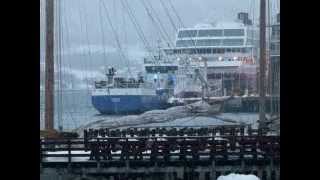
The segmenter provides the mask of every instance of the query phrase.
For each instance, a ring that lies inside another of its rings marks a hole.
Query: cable
[[[123,0],[119,1],[121,2],[123,7],[126,11],[130,19],[133,24],[140,39],[143,43],[147,51],[150,58],[156,60],[154,56],[152,50],[151,52],[151,47],[145,37],[140,25],[139,24],[130,6],[127,1]]]
[[[165,11],[165,12],[169,19],[171,24],[176,32],[177,30],[177,28],[170,14],[168,9],[162,0],[160,0],[160,2],[162,6]]]
[[[105,38],[103,26],[103,21],[101,9],[101,6],[99,6],[99,13],[100,27],[102,38],[103,54],[104,59],[105,63],[106,64],[107,64],[106,57],[106,52],[105,45],[106,47],[105,42]]]
[[[128,71],[130,75],[131,77],[132,75],[130,67],[129,61],[125,55],[122,47],[118,36],[115,30],[110,17],[108,11],[107,7],[105,5],[104,1],[102,1],[100,0],[100,1],[102,4],[105,10],[107,17],[106,15],[107,19],[107,20],[114,35],[114,36],[116,43],[117,46],[120,52],[120,54],[123,60],[124,60],[128,63],[127,64]]]

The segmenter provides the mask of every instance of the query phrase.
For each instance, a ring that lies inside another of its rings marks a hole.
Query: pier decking
[[[280,137],[276,136],[267,135],[262,131],[247,129],[242,126],[230,126],[226,127],[204,128],[179,128],[164,129],[157,128],[151,129],[135,129],[111,130],[105,129],[84,131],[85,137],[80,139],[46,140],[40,140],[40,163],[43,178],[50,171],[60,172],[60,176],[71,174],[75,176],[88,178],[93,177],[99,177],[103,179],[197,179],[203,180],[208,179],[216,179],[219,175],[234,172],[255,174],[262,179],[279,179]]]

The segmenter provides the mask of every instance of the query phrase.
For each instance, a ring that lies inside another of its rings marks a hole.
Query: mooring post
[[[275,172],[275,178],[276,180],[280,180],[280,169],[276,169]]]
[[[206,180],[206,172],[204,171],[199,171],[199,180]]]
[[[71,162],[71,141],[68,137],[67,141],[68,147],[68,166],[70,166]]]
[[[274,170],[274,165],[273,158],[270,158],[270,166],[267,166],[267,173],[266,171],[267,175],[267,180],[271,180],[272,176],[271,178],[271,175]]]
[[[210,178],[213,180],[216,180],[216,171],[215,164],[215,160],[213,160],[211,166]]]
[[[182,180],[184,177],[184,168],[180,168],[178,169],[177,170],[177,178],[178,180]]]
[[[165,173],[165,178],[163,179],[167,180],[171,180],[171,173],[167,171]]]
[[[266,180],[271,180],[271,178],[272,170],[270,166],[267,166],[266,169]]]
[[[114,175],[110,175],[112,176],[109,176],[109,180],[115,180]]]
[[[262,180],[263,178],[263,169],[259,168],[257,171],[257,174],[258,178]]]
[[[125,163],[126,167],[125,178],[129,178],[129,167],[130,169],[129,164],[129,159],[130,158],[126,159]]]
[[[42,139],[40,139],[40,173],[42,170],[42,165],[43,157],[42,144]]]

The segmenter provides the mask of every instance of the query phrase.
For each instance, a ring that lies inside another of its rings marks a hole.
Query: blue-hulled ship
[[[164,109],[169,107],[168,99],[172,96],[174,85],[174,72],[178,67],[172,64],[164,65],[146,63],[145,68],[146,72],[143,74],[139,74],[137,78],[127,78],[116,76],[115,68],[109,68],[106,75],[107,79],[106,81],[95,81],[95,88],[92,92],[92,103],[95,109],[99,111],[102,114],[138,114],[149,110],[160,109]]]

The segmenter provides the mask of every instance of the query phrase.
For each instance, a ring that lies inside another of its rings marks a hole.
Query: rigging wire
[[[168,16],[169,20],[175,31],[177,31],[177,27],[176,27],[175,23],[172,18],[167,7],[164,3],[163,0],[160,0],[160,2],[162,6],[165,11],[166,15]]]
[[[102,37],[101,41],[102,39],[103,52],[103,56],[105,64],[107,64],[107,59],[105,58],[107,58],[106,54],[106,50],[105,37],[104,31],[102,14],[101,10],[101,6],[100,5],[98,9],[99,13],[100,29]]]
[[[113,32],[116,43],[116,45],[120,53],[119,53],[121,57],[127,64],[128,71],[131,77],[132,75],[130,67],[130,63],[129,60],[124,53],[123,48],[122,48],[120,40],[113,25],[110,17],[109,12],[106,6],[105,5],[104,1],[99,0],[101,1],[100,2],[104,8],[107,16],[105,17],[107,17],[107,21],[110,27],[112,32]]]
[[[164,39],[166,39],[165,35],[163,33],[159,27],[158,26],[158,25],[152,15],[148,8],[148,6],[147,8],[142,0],[142,2],[144,7],[147,13],[147,15],[148,15],[156,30],[160,30],[159,31],[160,36]],[[156,28],[157,27],[159,28]]]
[[[78,6],[79,6],[78,11],[79,18],[80,24],[80,31],[81,35],[83,32],[86,33],[83,31],[87,31],[82,29],[84,28],[83,26],[83,20],[84,22],[82,15],[83,9],[79,8],[81,7],[81,3],[79,0],[78,3],[79,1]],[[84,63],[82,65],[84,64],[83,69],[86,70],[87,66],[88,67],[87,63],[88,57],[87,55],[84,55],[82,56],[83,60]],[[89,82],[87,76],[88,78],[88,73],[89,72],[85,71],[85,77],[86,86],[87,88],[85,89],[89,89]],[[89,42],[87,45],[90,46]],[[90,47],[88,49],[90,52]],[[86,44],[84,41],[83,44]],[[85,41],[85,40],[86,39],[82,40]],[[82,51],[81,54],[82,55]]]
[[[153,17],[152,14],[147,6],[144,1],[141,1],[150,19],[153,24],[155,29],[159,31],[160,36],[164,41],[169,42],[168,45],[169,47],[174,46],[169,36],[163,27],[160,20],[159,25]]]
[[[173,5],[171,0],[168,0],[168,2],[170,6],[178,20],[178,22],[179,22],[181,27],[185,28],[184,24],[180,17],[180,16],[177,11]]]
[[[92,61],[91,61],[93,58],[92,53],[90,40],[89,36],[88,27],[87,12],[85,8],[85,5],[82,10],[83,10],[83,18],[85,26],[85,35],[87,36],[85,36],[88,46],[87,45],[88,50],[88,54],[87,65],[90,65],[85,67],[87,68],[86,71],[87,69],[88,71],[88,67],[93,67],[91,66],[90,66]],[[87,92],[89,96],[90,94],[90,82],[88,76],[88,74],[91,72],[87,72],[87,77],[86,77],[88,85],[87,83]],[[90,103],[87,100],[88,104]]]
[[[88,97],[90,95],[89,86],[90,85],[89,78],[89,73],[87,68],[89,67],[88,63],[91,62],[92,57],[91,54],[91,45],[88,36],[88,27],[87,23],[88,23],[86,16],[86,10],[83,6],[83,8],[81,8],[82,6],[80,2],[79,5],[79,12],[81,28],[81,29],[83,33],[83,27],[84,25],[85,40],[84,38],[85,43],[83,44],[87,44],[87,46],[88,52],[87,50],[85,57],[87,58],[84,60],[85,68],[84,66],[85,73],[86,87]],[[84,114],[84,119],[89,120],[86,113],[88,112],[83,112]],[[86,102],[87,106],[89,104],[89,100],[87,100]]]
[[[155,61],[156,61],[155,56],[153,54],[153,50],[152,52],[151,47],[149,43],[146,39],[144,33],[141,28],[141,27],[138,22],[133,12],[133,11],[130,6],[126,0],[122,0],[120,1],[123,7],[126,11],[134,27],[135,28],[138,35],[148,53],[149,57]]]
[[[145,1],[142,1],[142,3],[145,9],[146,10],[149,17],[154,25],[157,31],[158,30],[161,37],[164,41],[169,42],[168,44],[167,44],[169,48],[175,47],[174,43],[170,40],[170,38],[163,25],[163,24],[156,13],[153,15],[157,18],[158,22],[157,24],[156,20],[153,17],[153,16],[146,4]],[[174,53],[174,57],[177,59],[182,57]],[[154,13],[155,12],[150,3],[149,2],[150,9],[152,9]],[[170,14],[169,15],[171,18]],[[177,27],[172,27],[175,28]],[[177,29],[176,30],[177,32]]]
[[[88,21],[87,16],[88,18],[87,9],[84,8],[86,7],[83,8],[84,16],[85,30],[86,36],[86,40],[88,44],[88,55],[90,59],[88,62],[88,63],[92,68],[92,62],[91,60],[93,59],[91,47],[91,44],[89,40],[90,39],[89,36],[88,25]],[[88,120],[88,113],[90,110],[89,106],[90,107],[91,107],[90,98],[87,98],[86,105],[88,106],[85,109],[87,110],[83,112],[87,118],[87,122]],[[91,96],[90,95],[90,91],[89,86],[90,88],[89,82],[91,85],[91,81],[89,80],[88,73],[91,75],[90,77],[92,77],[92,74],[90,74],[90,70],[87,74],[87,77],[86,77],[88,85],[87,86],[87,97]],[[89,67],[88,65],[87,67]],[[130,74],[130,71],[129,72]]]
[[[62,105],[67,109],[64,112],[66,116],[65,116],[64,120],[68,122],[69,123],[70,119],[73,124],[73,128],[74,127],[78,126],[74,117],[74,113],[76,112],[76,108],[79,103],[76,102],[74,97],[72,96],[71,95],[71,100],[66,98],[70,96],[66,94],[69,92],[71,93],[75,92],[72,89],[74,89],[74,80],[71,75],[71,62],[66,58],[66,53],[64,53],[63,59],[64,64],[67,65],[67,68],[64,67],[62,72],[64,76],[62,81],[65,81],[65,85],[71,85],[71,90],[70,89],[66,90],[64,90],[65,97]],[[73,14],[70,14],[70,16],[61,16],[65,19],[62,22],[63,25],[62,28],[64,31],[61,32],[61,38],[63,43],[62,44],[62,51],[64,52],[68,51],[65,49],[71,49],[71,43],[70,38],[71,30],[68,25],[69,24],[68,17],[69,17]],[[66,9],[67,5],[65,0],[64,3],[62,7],[63,14],[65,14],[68,12],[73,12],[71,11],[67,11]],[[69,72],[66,71],[70,70],[69,71]],[[65,125],[67,125],[66,122]]]
[[[61,1],[57,1],[56,6],[56,12],[58,17],[57,21],[58,19],[58,53],[58,72],[57,70],[58,76],[58,128],[61,132],[63,129],[63,114],[62,99],[63,101],[62,94],[62,71],[61,73],[62,67],[62,38],[61,40],[62,25],[61,20],[62,14],[61,10],[62,6]]]
[[[161,20],[157,14],[155,10],[152,6],[150,2],[148,1],[142,0],[142,2],[148,13],[149,12],[148,14],[152,17],[151,11],[152,12],[153,12],[155,18],[158,22],[159,26],[159,28],[164,34],[168,41],[171,42],[170,37],[169,35],[165,29],[166,29],[161,21]],[[150,8],[151,12],[149,10]]]

